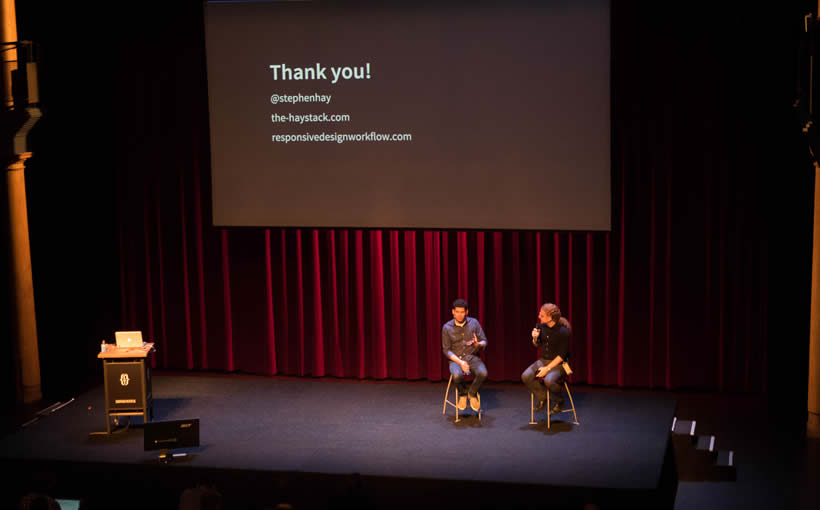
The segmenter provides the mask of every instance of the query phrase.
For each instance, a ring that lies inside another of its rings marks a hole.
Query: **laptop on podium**
[[[143,347],[142,331],[115,331],[115,338],[116,346],[120,348],[126,348]]]

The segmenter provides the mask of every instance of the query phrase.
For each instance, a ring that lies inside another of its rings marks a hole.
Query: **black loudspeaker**
[[[160,460],[166,461],[172,457],[185,454],[175,454],[169,455],[170,450],[185,448],[199,447],[199,418],[193,419],[149,422],[144,425],[144,451],[161,450]]]

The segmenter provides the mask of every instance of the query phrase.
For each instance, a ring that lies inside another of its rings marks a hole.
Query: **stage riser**
[[[530,425],[530,398],[520,385],[485,385],[482,390],[483,419],[469,416],[454,424],[455,413],[442,407],[445,385],[429,384],[364,383],[258,378],[202,377],[181,375],[153,377],[155,422],[198,418],[200,425],[200,446],[187,449],[188,457],[160,466],[156,451],[144,451],[145,427],[138,418],[110,435],[105,434],[105,412],[103,387],[78,396],[72,404],[16,431],[0,441],[0,458],[20,476],[20,486],[39,469],[54,472],[65,498],[129,487],[129,497],[153,508],[153,495],[160,491],[173,499],[201,478],[211,478],[231,500],[270,503],[283,484],[302,499],[301,508],[322,508],[352,492],[355,479],[362,482],[361,496],[383,508],[459,508],[466,499],[497,506],[621,502],[625,507],[672,508],[678,480],[669,428],[675,411],[675,402],[666,395],[613,396],[580,388],[572,393],[578,413],[578,425],[568,415],[555,418],[549,430],[544,421]]]

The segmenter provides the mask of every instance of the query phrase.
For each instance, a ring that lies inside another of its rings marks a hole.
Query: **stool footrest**
[[[569,408],[559,410],[554,413],[550,412],[551,407],[550,404],[550,394],[548,390],[545,408],[547,413],[547,424],[548,430],[551,426],[551,420],[550,416],[553,414],[558,414],[572,412],[574,419],[574,425],[580,425],[577,419],[577,415],[573,399],[566,380],[564,380],[563,384],[568,396],[570,404]],[[532,425],[539,423],[535,419],[534,412],[535,414],[535,400],[534,395],[530,392],[531,400],[531,419],[529,423]]]
[[[456,417],[455,421],[457,424],[460,420],[459,409],[457,405],[458,400],[459,396],[458,387],[452,384],[453,377],[451,373],[445,393],[442,414],[446,414],[447,405],[450,405],[456,409]],[[450,389],[452,385],[455,395],[455,403],[449,399]],[[476,412],[480,422],[483,413],[483,409],[479,408]],[[480,392],[477,394],[480,400]]]

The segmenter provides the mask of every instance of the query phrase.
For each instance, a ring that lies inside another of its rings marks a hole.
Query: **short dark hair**
[[[466,300],[461,298],[457,298],[459,299],[454,300],[452,304],[452,308],[454,309],[460,307],[467,309],[469,308]]]

